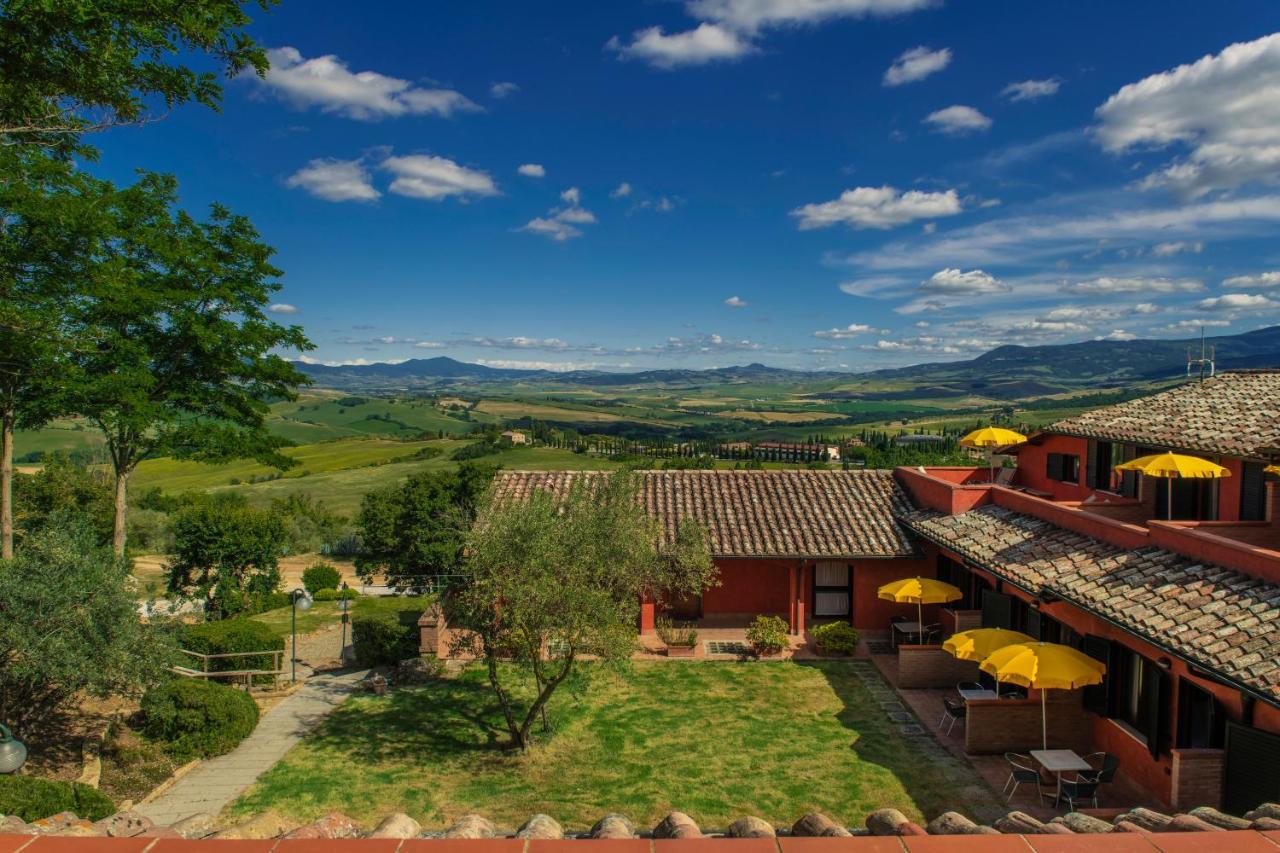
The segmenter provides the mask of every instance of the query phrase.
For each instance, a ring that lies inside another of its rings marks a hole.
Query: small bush
[[[337,589],[342,577],[337,569],[327,563],[319,562],[305,570],[302,575],[303,585],[306,590],[313,594],[323,590]]]
[[[418,653],[416,619],[418,614],[407,612],[399,614],[356,615],[352,617],[352,638],[356,662],[362,666],[393,665]]]
[[[74,813],[80,818],[91,821],[97,821],[114,814],[116,810],[115,804],[103,793],[86,785],[28,776],[0,775],[0,814],[14,815],[28,822],[42,819],[65,811]]]
[[[267,593],[259,593],[250,597],[248,607],[243,615],[253,615],[264,612],[290,606],[291,600],[289,593],[278,591]]]
[[[142,698],[143,732],[148,738],[162,743],[170,754],[180,760],[214,757],[229,752],[254,730],[259,717],[258,706],[246,692],[215,683],[192,679],[178,678],[147,692]]]
[[[356,590],[348,589],[344,590],[332,589],[321,589],[315,593],[314,600],[318,602],[338,601],[343,599],[352,600],[359,598],[359,594]]]
[[[811,632],[817,644],[822,652],[842,656],[852,656],[856,651],[859,640],[859,632],[846,622],[832,622],[814,628]]]
[[[247,618],[237,618],[187,626],[183,631],[182,645],[185,649],[207,655],[216,655],[249,652],[285,650],[285,639],[263,623]],[[216,658],[208,662],[211,671],[254,669],[273,669],[276,656],[265,654],[231,658]],[[192,658],[184,662],[190,666]]]
[[[676,623],[666,616],[658,618],[655,622],[655,630],[660,640],[668,647],[685,647],[690,648],[696,645],[698,633],[696,627],[689,623]]]
[[[746,638],[754,653],[759,656],[765,656],[779,653],[788,646],[788,627],[786,622],[779,617],[759,615],[746,630]]]

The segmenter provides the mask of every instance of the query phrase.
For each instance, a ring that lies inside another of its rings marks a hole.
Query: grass
[[[228,808],[236,816],[271,809],[304,821],[335,808],[371,824],[390,812],[403,810],[429,826],[442,826],[471,810],[513,829],[535,812],[546,812],[573,829],[586,828],[606,812],[619,811],[649,827],[673,809],[685,810],[703,826],[722,827],[745,813],[786,825],[814,808],[842,821],[859,822],[871,810],[892,805],[918,821],[953,808],[987,820],[1000,811],[995,795],[966,764],[928,762],[884,715],[847,662],[798,663],[640,662],[622,677],[588,667],[577,690],[557,692],[552,704],[553,735],[524,756],[502,750],[502,718],[479,666],[421,689],[350,699]]]
[[[357,615],[398,614],[404,612],[423,612],[432,600],[425,596],[364,596],[353,600],[350,614]],[[307,610],[297,612],[297,629],[299,633],[309,633],[339,623],[341,614],[338,608],[338,602],[323,602],[317,601]],[[280,636],[288,636],[291,631],[291,608],[284,607],[254,615],[248,618],[264,623]]]

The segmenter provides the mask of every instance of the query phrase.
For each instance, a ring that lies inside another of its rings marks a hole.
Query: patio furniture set
[[[1007,793],[1007,801],[1011,801],[1019,786],[1024,783],[1035,783],[1039,797],[1052,800],[1055,808],[1064,800],[1069,811],[1075,811],[1079,803],[1091,803],[1094,808],[1098,807],[1099,792],[1102,786],[1113,782],[1120,765],[1117,756],[1103,752],[1093,753],[1083,758],[1070,749],[1050,749],[1046,750],[1033,750],[1026,754],[1009,752],[1004,755],[1010,767],[1010,774],[1002,793]],[[1041,769],[1054,775],[1057,788],[1051,793],[1043,791]],[[1066,780],[1063,774],[1072,772],[1076,774],[1074,779]]]

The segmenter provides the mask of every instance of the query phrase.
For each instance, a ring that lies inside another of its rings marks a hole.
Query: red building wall
[[[1018,451],[1018,465],[1014,484],[1050,494],[1053,500],[1080,501],[1088,497],[1094,491],[1085,487],[1088,443],[1086,439],[1055,435],[1048,435],[1022,446]],[[1078,481],[1073,484],[1047,478],[1047,458],[1050,453],[1076,454],[1080,460]]]
[[[934,561],[927,559],[888,559],[884,560],[862,560],[854,562],[853,625],[860,630],[886,631],[893,616],[906,616],[910,622],[916,620],[917,610],[914,605],[900,604],[878,598],[878,588],[886,583],[903,578],[920,576],[932,577],[936,574]],[[926,605],[923,609],[923,617],[926,625],[939,622],[938,605]]]
[[[739,559],[715,559],[720,574],[720,586],[705,590],[702,599],[703,616],[725,614],[773,614],[787,618],[790,601],[790,574],[799,561],[792,560]]]

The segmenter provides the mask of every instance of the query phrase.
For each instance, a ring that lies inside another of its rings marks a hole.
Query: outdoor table
[[[922,629],[921,623],[917,622],[901,622],[892,624],[893,629],[892,640],[895,647],[898,643],[898,637],[899,633],[909,636],[914,635],[918,635]]]
[[[1052,749],[1048,750],[1032,750],[1030,754],[1043,768],[1056,775],[1057,783],[1057,789],[1055,793],[1054,801],[1055,807],[1061,796],[1062,773],[1074,771],[1078,772],[1092,770],[1092,766],[1072,750],[1066,749]]]
[[[958,692],[964,701],[977,700],[994,700],[998,698],[996,691],[988,689],[975,689],[970,688],[966,689],[959,689]]]

